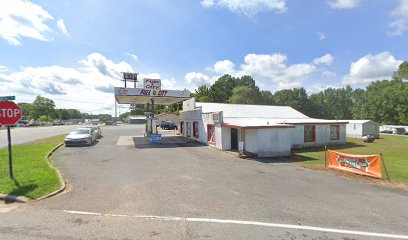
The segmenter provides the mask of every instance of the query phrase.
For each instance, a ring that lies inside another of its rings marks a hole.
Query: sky
[[[37,95],[53,99],[57,108],[75,108],[88,113],[113,113],[114,102],[113,87],[123,86],[120,72],[139,72],[139,78],[161,78],[163,89],[189,89],[192,93],[199,85],[210,85],[225,73],[234,76],[252,75],[260,88],[274,92],[278,90],[303,86],[310,94],[332,87],[342,87],[349,85],[355,88],[363,88],[375,80],[390,79],[393,73],[404,60],[408,60],[408,0],[187,0],[61,0],[57,1],[41,0],[0,0],[0,96],[15,95],[18,102],[32,102]],[[127,107],[122,105],[118,113],[126,111]]]

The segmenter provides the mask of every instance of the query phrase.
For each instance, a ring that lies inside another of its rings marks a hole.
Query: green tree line
[[[375,81],[368,85],[366,89],[354,89],[349,86],[341,88],[328,88],[320,92],[308,95],[304,88],[297,88],[280,90],[273,93],[267,90],[262,90],[257,86],[255,81],[251,76],[233,77],[229,75],[225,75],[219,78],[213,85],[209,87],[205,85],[199,87],[193,95],[197,101],[202,102],[272,105],[289,106],[311,117],[317,118],[334,119],[370,119],[385,124],[395,124],[408,125],[408,62],[406,61],[400,65],[398,70],[393,74],[392,79],[387,80]]]
[[[55,103],[52,99],[46,98],[41,96],[37,96],[35,100],[31,103],[19,103],[18,105],[22,108],[24,119],[29,120],[33,119],[39,121],[43,121],[50,122],[54,120],[84,119],[99,119],[103,121],[108,121],[112,120],[112,116],[109,114],[94,114],[82,113],[76,109],[60,109],[56,108]]]

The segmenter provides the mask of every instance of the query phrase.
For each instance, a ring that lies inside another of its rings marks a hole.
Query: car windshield
[[[74,134],[89,134],[89,130],[87,129],[78,129],[76,130],[75,130],[71,133]]]

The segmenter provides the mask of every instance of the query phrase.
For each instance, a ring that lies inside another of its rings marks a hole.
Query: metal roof
[[[284,119],[262,118],[233,118],[225,117],[224,115],[223,120],[225,124],[227,124],[239,126],[243,127],[244,126],[277,126],[275,127],[284,126],[288,126],[300,124],[346,124],[347,122],[348,121],[340,120],[329,120],[309,118],[295,119]]]
[[[196,107],[201,107],[203,113],[223,111],[223,117],[234,118],[257,118],[280,119],[304,119],[309,117],[294,109],[290,107],[286,106],[255,105],[235,104],[212,103],[196,102]]]
[[[374,122],[370,120],[344,120],[347,121],[351,124],[361,124],[369,122]]]

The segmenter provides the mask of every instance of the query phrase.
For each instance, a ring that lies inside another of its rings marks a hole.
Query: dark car
[[[391,130],[384,130],[380,131],[380,133],[392,134],[394,132]]]
[[[167,130],[172,130],[177,129],[177,125],[174,122],[170,121],[162,121],[160,125],[161,128]]]

